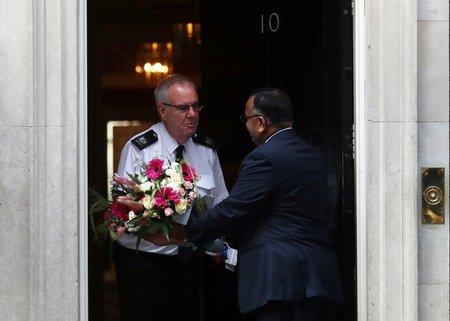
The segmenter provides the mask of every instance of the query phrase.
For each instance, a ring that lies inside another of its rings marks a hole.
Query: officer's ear
[[[165,121],[167,117],[167,107],[160,103],[157,103],[156,106],[158,113],[162,121]]]

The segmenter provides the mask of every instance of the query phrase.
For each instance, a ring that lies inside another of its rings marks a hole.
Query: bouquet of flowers
[[[129,179],[115,174],[111,183],[112,187],[112,201],[106,199],[98,193],[90,194],[96,199],[90,210],[91,225],[93,225],[96,238],[98,239],[97,232],[108,232],[115,241],[126,233],[138,236],[138,245],[143,236],[160,231],[168,238],[169,230],[172,226],[172,219],[178,216],[183,215],[191,208],[195,201],[200,199],[196,184],[200,177],[196,172],[195,168],[191,167],[183,160],[179,162],[171,162],[165,163],[161,158],[155,158],[146,163],[139,160],[139,172],[132,174],[128,173]],[[103,212],[101,224],[96,224],[92,213]],[[197,201],[197,205],[202,204]]]

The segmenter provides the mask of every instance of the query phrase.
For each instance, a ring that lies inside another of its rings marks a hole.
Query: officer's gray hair
[[[170,87],[176,84],[182,84],[187,83],[191,85],[196,92],[198,90],[197,89],[193,81],[187,77],[181,74],[171,74],[159,82],[154,91],[154,98],[157,104],[158,103],[167,103],[168,101],[167,100],[168,94]]]

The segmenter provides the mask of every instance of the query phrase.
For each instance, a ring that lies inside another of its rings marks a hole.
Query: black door
[[[352,15],[351,0],[334,1],[324,0],[302,2],[265,0],[244,2],[240,1],[205,1],[202,7],[202,55],[203,59],[202,94],[213,111],[213,121],[209,122],[209,130],[222,141],[220,160],[226,164],[240,161],[253,147],[245,128],[237,120],[238,115],[243,113],[246,100],[250,92],[257,87],[270,86],[279,87],[287,91],[293,102],[295,110],[294,128],[319,149],[327,163],[329,174],[329,224],[335,232],[335,244],[340,262],[345,293],[345,304],[335,312],[331,312],[326,320],[356,320],[355,229],[354,196],[353,147]]]

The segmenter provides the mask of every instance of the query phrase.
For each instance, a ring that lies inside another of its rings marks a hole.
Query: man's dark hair
[[[290,99],[286,92],[278,88],[267,87],[258,89],[252,92],[251,96],[254,96],[254,101],[253,110],[255,114],[261,114],[267,117],[271,124],[275,126],[280,125],[284,125],[287,123],[292,123],[293,119],[292,108],[292,104]]]

